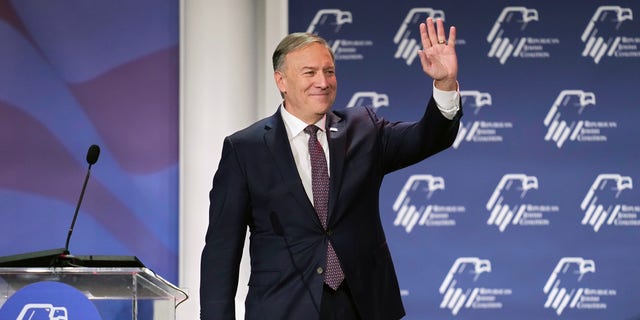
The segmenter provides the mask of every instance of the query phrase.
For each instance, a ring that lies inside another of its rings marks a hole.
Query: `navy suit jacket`
[[[328,229],[324,230],[302,185],[293,157],[280,111],[226,138],[210,196],[209,226],[201,262],[201,319],[212,320],[235,319],[235,296],[238,282],[239,268],[247,227],[250,231],[250,249],[251,269],[248,294],[245,301],[245,319],[317,319],[321,301],[327,244],[330,239],[339,258],[357,309],[363,319],[400,319],[404,314],[397,279],[379,215],[379,191],[384,175],[415,163],[449,147],[456,137],[462,111],[452,120],[444,118],[431,98],[422,119],[417,122],[389,122],[379,117],[369,108],[352,108],[328,113],[326,122],[330,157],[330,191]]]

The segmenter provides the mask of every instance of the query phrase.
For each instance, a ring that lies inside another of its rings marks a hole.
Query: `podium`
[[[177,305],[186,300],[187,296],[184,292],[145,267],[81,267],[0,267],[0,315],[5,306],[10,307],[11,298],[19,292],[23,292],[32,284],[45,284],[68,285],[87,298],[101,316],[95,318],[104,320],[111,319],[175,319]],[[51,313],[48,317],[52,319],[59,319],[88,318],[67,316],[66,310],[59,300],[57,306],[38,300],[37,303],[27,303],[18,307],[22,309],[22,314],[32,312],[31,317],[21,316],[17,318],[32,319],[38,311],[37,308],[44,308]],[[54,311],[49,309],[57,309],[60,314],[53,315]]]

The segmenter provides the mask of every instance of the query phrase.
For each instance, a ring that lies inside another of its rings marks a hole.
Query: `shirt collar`
[[[284,122],[289,140],[291,140],[303,131],[308,125],[303,121],[293,115],[287,111],[282,103],[280,107],[280,112]],[[314,124],[319,127],[320,131],[324,132],[325,128],[326,118],[326,113],[319,121]]]

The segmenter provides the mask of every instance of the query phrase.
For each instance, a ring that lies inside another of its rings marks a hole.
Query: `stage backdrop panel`
[[[135,255],[146,265],[172,282],[177,282],[178,252],[178,54],[179,1],[175,0],[149,1],[76,1],[0,0],[0,183],[1,223],[0,256],[63,247],[88,166],[85,158],[90,145],[97,144],[102,150],[93,168],[69,248],[74,255]]]
[[[378,114],[390,120],[415,120],[421,115],[431,92],[432,81],[422,72],[416,50],[420,48],[418,25],[428,17],[439,18],[457,27],[456,47],[460,65],[459,81],[464,110],[460,132],[452,148],[414,166],[387,175],[381,191],[381,214],[399,278],[402,295],[409,319],[634,319],[640,316],[640,258],[636,249],[640,236],[640,171],[638,164],[640,145],[639,71],[640,67],[640,4],[636,1],[508,1],[375,1],[289,1],[289,32],[308,31],[327,38],[335,53],[339,86],[335,109],[367,105],[376,108]]]

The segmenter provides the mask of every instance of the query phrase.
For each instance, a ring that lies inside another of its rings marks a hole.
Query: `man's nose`
[[[329,76],[322,72],[319,72],[316,77],[315,82],[316,86],[324,89],[328,87],[328,81],[329,83],[328,77]]]

